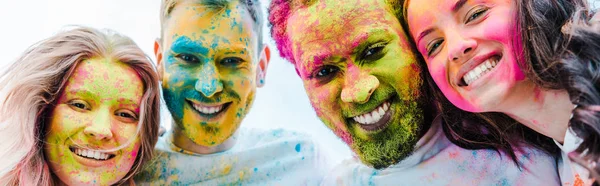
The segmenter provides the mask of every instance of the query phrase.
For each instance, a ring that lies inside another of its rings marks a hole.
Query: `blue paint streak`
[[[188,37],[186,36],[179,36],[173,42],[171,46],[171,50],[176,53],[194,53],[206,56],[208,55],[209,49],[203,46],[201,41],[194,41]]]
[[[296,152],[300,152],[301,148],[301,144],[297,144],[295,147]]]

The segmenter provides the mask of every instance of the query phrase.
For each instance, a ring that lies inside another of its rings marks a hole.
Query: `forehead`
[[[180,36],[186,36],[194,40],[200,40],[202,44],[211,45],[224,45],[228,44],[237,45],[242,45],[246,47],[251,47],[253,43],[257,42],[255,38],[257,34],[253,29],[254,23],[249,13],[245,7],[237,1],[233,1],[224,7],[213,7],[197,3],[193,1],[182,1],[175,6],[173,10],[169,15],[164,30],[163,39],[168,43]]]
[[[290,17],[287,24],[288,33],[293,45],[292,49],[295,57],[301,63],[315,56],[340,55],[345,55],[351,53],[353,49],[371,33],[379,31],[386,31],[394,34],[398,33],[401,29],[399,22],[391,12],[388,5],[382,0],[349,0],[340,2],[332,0],[325,0],[316,3],[308,7],[303,7],[295,11]]]
[[[112,61],[108,59],[100,58],[93,58],[82,61],[78,64],[74,72],[69,79],[69,81],[65,89],[66,92],[70,92],[74,90],[78,90],[90,92],[98,96],[105,98],[123,98],[136,101],[140,99],[143,93],[143,85],[142,80],[136,71],[127,65],[121,62]]]

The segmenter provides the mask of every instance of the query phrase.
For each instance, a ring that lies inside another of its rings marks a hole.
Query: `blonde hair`
[[[132,177],[134,173],[141,170],[143,164],[152,158],[154,146],[158,140],[159,116],[159,90],[158,77],[154,66],[148,57],[132,40],[111,30],[98,30],[86,27],[77,27],[73,29],[61,32],[32,46],[5,71],[0,74],[0,150],[0,185],[50,185],[54,184],[52,176],[43,154],[44,137],[47,120],[55,102],[79,62],[95,57],[103,57],[126,64],[136,71],[144,83],[144,94],[142,100],[138,132],[141,145],[139,153],[132,168],[118,184],[124,183]]]

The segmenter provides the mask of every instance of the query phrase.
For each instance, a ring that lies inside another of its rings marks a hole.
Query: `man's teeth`
[[[390,104],[389,102],[385,102],[385,103],[376,108],[372,111],[368,113],[353,117],[354,120],[359,123],[365,125],[373,124],[376,123],[381,120],[387,111],[389,110]]]
[[[223,105],[211,107],[201,106],[202,105],[193,104],[194,108],[198,111],[204,114],[213,114],[218,112],[222,110],[223,109]]]
[[[476,67],[464,75],[463,78],[464,82],[468,85],[470,84],[485,74],[490,71],[497,65],[498,61],[499,60],[495,57],[494,57],[487,60]]]
[[[110,154],[104,153],[97,151],[85,149],[74,149],[73,151],[78,155],[84,157],[99,160],[105,160],[109,158],[110,156]]]

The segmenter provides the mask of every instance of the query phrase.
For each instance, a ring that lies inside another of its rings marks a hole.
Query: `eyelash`
[[[428,45],[427,50],[427,56],[431,56],[433,52],[435,52],[438,47],[441,46],[441,45],[444,40],[445,39],[438,39],[440,40],[435,40],[435,41]]]
[[[244,62],[245,62],[245,60],[241,58],[237,57],[227,57],[221,60],[220,61],[221,64],[227,66],[236,66]],[[235,60],[235,62],[227,62],[231,60]]]
[[[121,117],[132,119],[137,121],[138,117],[134,114],[132,114],[125,112],[119,112],[115,114],[116,116]]]
[[[371,45],[363,51],[360,57],[361,60],[369,60],[373,61],[381,58],[381,55],[380,55],[387,44],[386,42],[381,42]],[[371,51],[374,49],[376,49],[375,51]],[[372,54],[369,54],[370,53]]]
[[[195,56],[190,54],[183,53],[181,54],[177,54],[175,57],[180,59],[186,62],[187,63],[193,63],[191,64],[199,63],[199,59]]]
[[[482,14],[486,12],[490,8],[479,8],[472,14],[469,16],[465,22],[465,24],[467,24],[476,19],[481,17]],[[444,39],[439,39],[441,40],[437,40],[428,45],[427,50],[426,48],[427,56],[431,56],[436,50],[444,41]]]
[[[466,19],[465,24],[467,24],[476,19],[482,17],[480,16],[488,10],[488,8],[480,8],[476,10],[473,14],[469,15],[468,16],[467,21]]]
[[[68,105],[72,107],[75,107],[75,109],[82,110],[90,110],[90,109],[87,103],[84,102],[80,100],[75,100],[68,102]]]
[[[338,73],[340,69],[336,66],[330,65],[325,65],[323,66],[318,68],[311,76],[311,78],[315,78],[320,81],[319,82],[323,83],[327,83],[328,82]]]

